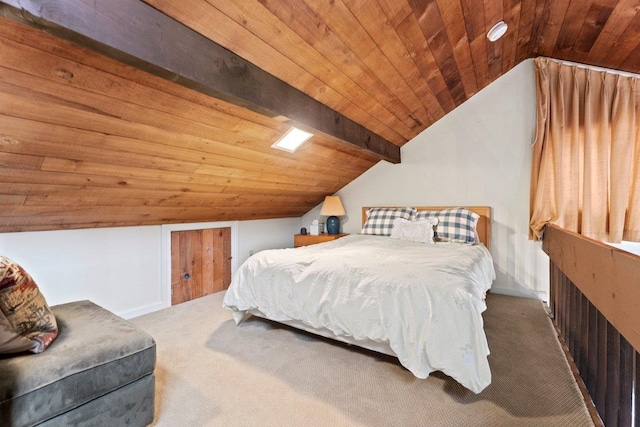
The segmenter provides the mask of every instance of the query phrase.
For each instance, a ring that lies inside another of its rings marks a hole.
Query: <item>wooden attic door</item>
[[[171,232],[171,260],[172,294],[171,301],[173,305],[214,293],[228,288],[231,278],[231,229],[227,227]]]

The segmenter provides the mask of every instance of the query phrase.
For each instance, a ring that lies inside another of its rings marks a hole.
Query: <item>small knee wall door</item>
[[[200,297],[226,289],[230,285],[231,275],[231,231],[229,227],[195,230],[171,232],[171,247],[172,305]]]

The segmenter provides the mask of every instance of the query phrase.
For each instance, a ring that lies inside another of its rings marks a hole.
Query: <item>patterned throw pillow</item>
[[[361,234],[374,235],[381,235],[388,236],[391,234],[393,227],[393,223],[396,218],[402,218],[410,221],[415,213],[415,207],[406,207],[404,208],[370,208],[367,212],[367,219],[363,228],[362,229]]]
[[[37,353],[44,351],[51,342],[57,337],[58,331],[57,324],[54,316],[31,276],[20,266],[4,256],[0,255],[0,353],[5,354],[26,351]]]
[[[425,211],[416,213],[416,221],[432,218],[437,218],[438,222],[435,233],[435,240],[460,243],[474,243],[479,241],[476,230],[477,223],[480,216],[474,212],[462,207],[455,208],[438,211]]]
[[[14,331],[10,323],[2,311],[0,311],[0,354],[4,354],[17,353],[30,350],[33,346],[33,342]]]

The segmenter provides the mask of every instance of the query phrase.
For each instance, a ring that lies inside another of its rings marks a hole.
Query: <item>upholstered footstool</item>
[[[57,339],[43,353],[0,356],[0,426],[73,426],[80,425],[103,426],[144,426],[153,422],[154,408],[156,347],[154,340],[147,334],[123,319],[89,301],[81,301],[51,307],[57,321],[59,331]]]

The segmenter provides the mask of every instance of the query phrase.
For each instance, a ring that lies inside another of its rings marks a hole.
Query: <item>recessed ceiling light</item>
[[[272,146],[272,147],[293,153],[306,141],[314,135],[312,134],[293,127],[288,131],[279,139]]]
[[[494,42],[501,38],[506,32],[508,28],[508,25],[503,21],[501,21],[497,23],[488,31],[487,36],[487,38],[492,42]]]

